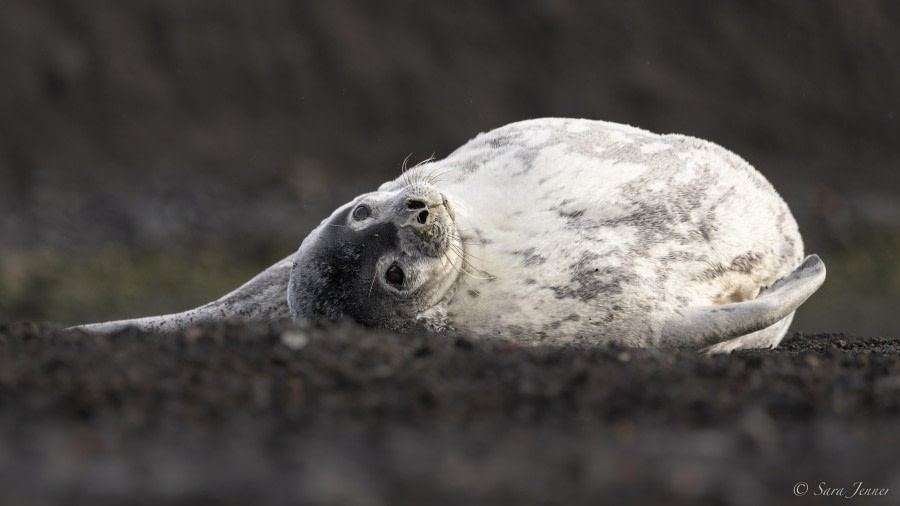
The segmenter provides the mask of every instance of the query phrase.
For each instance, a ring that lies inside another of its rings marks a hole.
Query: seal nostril
[[[411,200],[407,202],[407,208],[410,209],[421,209],[426,207],[425,203],[419,200]]]
[[[423,224],[425,224],[429,215],[429,213],[427,210],[420,212],[417,218],[418,223]]]

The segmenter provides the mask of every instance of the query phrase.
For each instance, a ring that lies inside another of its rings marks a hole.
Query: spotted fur
[[[668,346],[666,323],[686,307],[707,307],[750,300],[765,286],[791,273],[803,260],[802,240],[789,210],[774,188],[745,161],[713,143],[681,135],[659,135],[625,125],[585,120],[543,119],[517,123],[480,135],[443,160],[420,166],[418,172],[444,174],[436,186],[458,208],[456,224],[465,238],[476,233],[491,238],[492,243],[468,246],[479,268],[495,276],[494,282],[469,278],[464,282],[481,296],[454,298],[448,308],[450,319],[458,329],[485,335],[510,335],[525,342],[584,343],[612,340],[638,346]],[[777,346],[787,326],[769,334],[763,343],[750,340],[749,345]],[[403,181],[383,184],[382,191],[397,191]]]

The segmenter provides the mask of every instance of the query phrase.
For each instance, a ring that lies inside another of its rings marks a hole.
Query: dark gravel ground
[[[60,504],[684,504],[840,503],[840,497],[816,497],[821,482],[852,495],[855,481],[890,490],[882,497],[853,497],[854,503],[895,504],[900,500],[900,431],[900,340],[839,335],[793,335],[778,350],[709,357],[694,354],[604,346],[593,349],[525,348],[463,337],[407,336],[376,332],[347,324],[311,327],[283,323],[270,325],[226,325],[190,329],[184,335],[164,336],[128,332],[104,337],[32,324],[0,325],[0,498],[3,505]],[[811,485],[806,497],[796,497],[792,489],[800,481]]]

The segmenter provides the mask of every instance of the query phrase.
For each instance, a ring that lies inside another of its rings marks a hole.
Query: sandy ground
[[[4,505],[61,504],[698,504],[816,504],[843,500],[818,493],[855,494],[856,484],[888,490],[886,496],[854,497],[852,504],[896,504],[900,497],[900,467],[895,450],[900,442],[900,340],[832,335],[792,335],[779,349],[714,357],[607,346],[591,349],[529,348],[462,337],[409,336],[376,332],[347,324],[311,327],[283,323],[270,325],[226,325],[190,329],[184,335],[160,336],[130,332],[104,337],[30,324],[0,325],[0,494]]]

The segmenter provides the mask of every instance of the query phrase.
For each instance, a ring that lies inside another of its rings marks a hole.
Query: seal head
[[[288,287],[288,304],[292,318],[313,320],[349,317],[364,325],[399,330],[422,327],[432,330],[442,330],[447,326],[446,306],[453,293],[463,259],[463,246],[455,227],[453,213],[445,196],[428,183],[416,182],[396,191],[367,193],[338,209],[306,238],[295,255]]]

